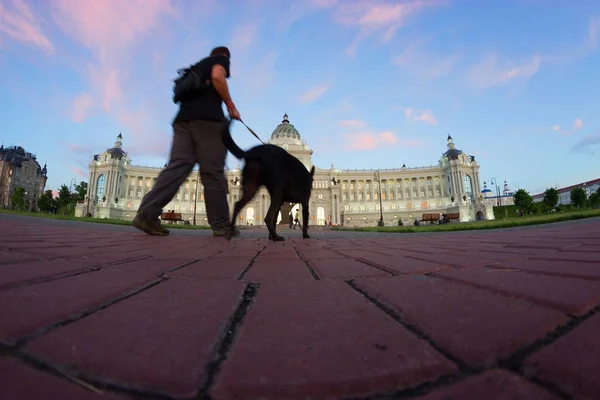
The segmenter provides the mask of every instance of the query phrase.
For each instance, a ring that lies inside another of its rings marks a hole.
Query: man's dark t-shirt
[[[212,85],[208,88],[204,89],[190,100],[185,102],[181,102],[179,111],[173,122],[186,122],[194,120],[221,121],[226,120],[222,107],[222,99]],[[211,78],[212,67],[217,64],[222,65],[226,71],[226,77],[230,77],[230,63],[229,58],[222,56],[214,56],[208,57],[202,60],[194,66],[194,71],[201,76],[199,77],[204,81]]]

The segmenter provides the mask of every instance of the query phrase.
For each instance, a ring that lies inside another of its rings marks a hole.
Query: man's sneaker
[[[213,229],[213,236],[218,237],[226,237],[229,239],[233,237],[238,237],[240,234],[239,228],[237,226],[233,227],[229,226],[225,226],[215,229]]]
[[[169,235],[169,230],[162,227],[158,219],[151,220],[142,215],[143,214],[138,213],[132,222],[132,225],[136,228],[150,235],[163,236]]]

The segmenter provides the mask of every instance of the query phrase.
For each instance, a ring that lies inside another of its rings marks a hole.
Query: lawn
[[[88,218],[78,218],[73,216],[53,214],[49,214],[38,212],[33,212],[17,211],[4,209],[0,209],[0,213],[16,215],[21,215],[40,218],[74,221],[79,222],[100,223],[104,224],[121,225],[131,226],[131,221],[116,219]],[[173,228],[178,229],[196,229],[203,230],[210,229],[210,226],[199,226],[179,224],[162,224],[169,229]]]
[[[367,232],[397,232],[401,233],[420,232],[442,232],[489,229],[507,228],[523,226],[536,225],[589,218],[600,217],[600,209],[595,209],[591,210],[586,210],[566,212],[506,219],[499,219],[487,221],[482,221],[459,223],[451,223],[442,225],[436,224],[431,225],[424,223],[420,226],[411,226],[365,227],[334,227],[331,229],[338,230],[358,231]]]

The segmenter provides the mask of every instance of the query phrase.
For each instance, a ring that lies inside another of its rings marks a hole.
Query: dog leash
[[[240,119],[239,121],[248,129],[251,134],[255,137],[263,144],[265,144],[260,138],[250,127],[246,125],[244,121]]]

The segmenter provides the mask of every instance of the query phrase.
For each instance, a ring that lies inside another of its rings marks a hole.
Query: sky
[[[492,178],[535,194],[555,185],[562,187],[600,177],[600,52],[600,0],[427,0],[397,1],[370,0],[0,0],[0,141],[4,146],[21,145],[49,166],[47,188],[56,189],[74,179],[87,181],[89,164],[94,155],[113,147],[117,134],[123,134],[123,147],[135,164],[162,167],[168,158],[177,105],[172,102],[173,81],[177,70],[205,58],[213,47],[226,44],[232,52],[230,91],[244,121],[266,141],[286,113],[313,151],[313,163],[321,168],[355,169],[413,167],[438,164],[450,133],[458,149],[475,156],[480,165],[481,185]],[[240,123],[234,125],[232,134],[243,149],[259,144]],[[234,169],[240,162],[228,155],[227,166]]]

